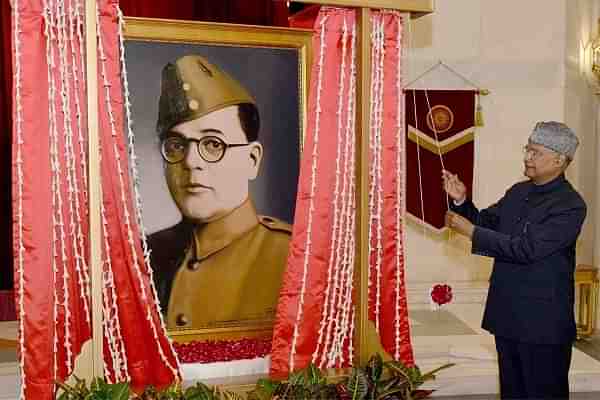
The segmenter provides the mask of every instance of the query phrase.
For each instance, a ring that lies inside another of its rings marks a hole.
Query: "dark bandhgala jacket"
[[[247,201],[225,217],[207,224],[195,225],[184,220],[177,225],[150,235],[148,242],[151,250],[151,263],[160,302],[169,329],[178,328],[197,328],[226,326],[248,320],[271,320],[274,316],[284,270],[286,265],[291,229],[290,225],[270,217],[257,216],[251,202]]]
[[[495,258],[483,320],[482,327],[495,335],[527,343],[544,344],[562,344],[574,341],[576,334],[574,315],[574,278],[576,241],[586,215],[586,205],[584,201],[562,174],[550,183],[537,186],[530,181],[517,183],[492,207],[479,211],[469,199],[459,206],[451,204],[451,209],[470,220],[475,226],[472,241],[472,253]]]

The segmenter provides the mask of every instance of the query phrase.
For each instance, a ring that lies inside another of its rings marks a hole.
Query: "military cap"
[[[579,144],[579,141],[573,131],[568,126],[563,123],[552,121],[546,122],[538,122],[535,126],[529,140],[530,143],[538,144],[564,155],[570,159],[573,159],[576,150]]]
[[[255,104],[255,100],[239,82],[215,65],[210,63],[205,57],[198,55],[187,55],[178,59],[173,63],[169,63],[163,68],[162,75],[158,120],[156,129],[159,134],[163,134],[177,124],[193,120],[226,107],[239,104]]]

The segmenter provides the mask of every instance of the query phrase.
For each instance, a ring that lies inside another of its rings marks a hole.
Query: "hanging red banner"
[[[441,184],[441,172],[444,168],[460,176],[467,187],[469,197],[472,193],[474,158],[474,147],[476,90],[405,90],[406,157],[407,161],[406,172],[407,176],[406,199],[407,212],[419,221],[435,231],[444,231],[444,216],[447,210],[447,198]]]

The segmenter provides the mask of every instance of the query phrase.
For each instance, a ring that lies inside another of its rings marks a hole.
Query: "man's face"
[[[556,152],[541,145],[529,142],[524,149],[524,174],[536,183],[541,184],[548,182],[557,176],[562,172],[564,165],[564,159]]]
[[[227,144],[240,144],[247,143],[247,138],[240,124],[237,106],[230,106],[206,115],[197,119],[174,126],[166,137],[177,136],[194,140],[188,142],[184,159],[176,163],[165,163],[166,180],[171,194],[183,216],[196,222],[203,223],[221,218],[243,203],[248,198],[248,181],[256,178],[262,156],[262,146],[257,142],[250,143],[246,146],[230,147],[225,149],[224,157],[218,162],[208,162],[199,155],[197,140],[207,136],[213,136],[221,139]]]

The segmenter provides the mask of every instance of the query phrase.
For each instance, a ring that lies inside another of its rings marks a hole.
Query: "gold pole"
[[[101,213],[101,176],[99,150],[98,108],[97,55],[97,34],[96,11],[96,0],[86,0],[86,58],[88,130],[88,159],[89,205],[91,290],[92,312],[92,336],[91,359],[87,364],[91,363],[93,377],[104,377],[103,354],[102,305],[102,271],[100,242],[102,243],[101,221],[100,217]]]
[[[369,107],[370,103],[371,55],[370,34],[371,30],[370,21],[370,8],[363,7],[357,10],[358,36],[357,79],[358,84],[356,96],[357,102],[356,128],[357,160],[357,184],[358,192],[354,194],[358,199],[356,235],[359,239],[356,249],[357,253],[355,269],[355,287],[358,288],[356,301],[357,307],[355,318],[356,333],[355,340],[355,360],[354,365],[362,365],[367,361],[370,354],[368,342],[369,333],[368,328],[368,241],[369,211],[368,204],[369,182],[369,134],[370,118]]]

